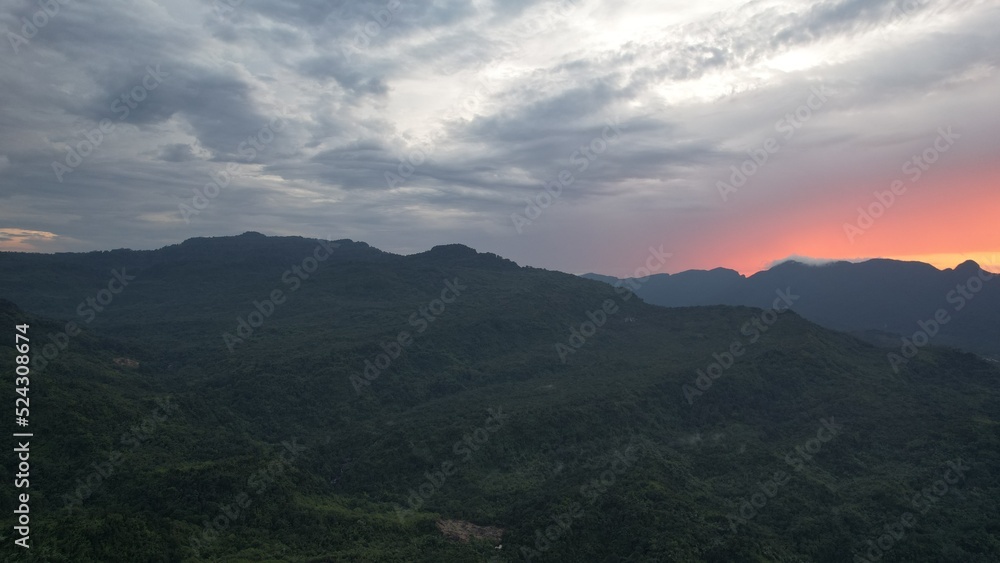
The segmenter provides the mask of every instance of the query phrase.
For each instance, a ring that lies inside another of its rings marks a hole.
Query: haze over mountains
[[[409,256],[392,255],[360,242],[246,235],[197,239],[153,251],[118,250],[77,254],[0,254],[0,327],[28,323],[34,347],[32,385],[32,540],[35,547],[17,560],[42,562],[349,561],[710,561],[926,561],[989,563],[1000,550],[1000,368],[973,355],[929,344],[894,374],[884,350],[849,335],[821,327],[792,312],[727,305],[669,308],[645,304],[628,291],[568,274],[530,268],[456,244]],[[7,339],[0,341],[0,363],[12,366],[15,353]],[[792,284],[795,307],[810,297],[808,284]],[[770,309],[783,285],[758,295]],[[0,492],[12,499],[12,483],[5,480]]]
[[[640,298],[651,304],[672,307],[711,305],[739,305],[769,307],[775,288],[790,288],[804,296],[791,307],[807,319],[827,327],[856,333],[885,344],[900,343],[898,335],[909,337],[923,329],[920,323],[933,320],[939,310],[945,310],[949,320],[940,324],[939,332],[930,336],[935,344],[954,346],[994,358],[1000,358],[1000,282],[972,260],[951,269],[941,270],[924,263],[878,259],[857,263],[843,261],[818,266],[789,261],[748,277],[729,269],[695,270],[671,274],[654,274],[642,280],[626,280]],[[583,277],[614,284],[622,279],[587,273]]]

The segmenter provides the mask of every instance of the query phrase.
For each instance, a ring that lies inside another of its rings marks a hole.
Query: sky
[[[0,0],[0,250],[49,252],[161,247],[195,237],[261,233],[363,241],[389,252],[413,254],[440,244],[460,243],[528,265],[570,272],[632,276],[654,250],[669,254],[662,272],[728,267],[749,275],[792,256],[805,260],[885,258],[926,261],[945,269],[970,258],[1000,272],[1000,73],[1000,4],[994,0],[664,1],[484,1],[175,0],[161,1]]]

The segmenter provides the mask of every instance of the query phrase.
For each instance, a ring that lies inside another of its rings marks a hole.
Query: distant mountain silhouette
[[[989,276],[976,262],[968,261],[953,269],[939,270],[925,263],[877,259],[859,263],[837,262],[818,266],[789,261],[749,277],[721,268],[709,271],[692,270],[675,274],[655,274],[639,284],[636,293],[648,303],[669,307],[719,305],[743,305],[766,308],[770,306],[777,290],[789,288],[801,297],[792,308],[804,317],[827,327],[856,333],[881,344],[900,343],[899,337],[886,340],[885,333],[910,337],[922,327],[917,323],[930,321],[941,308],[950,319],[931,340],[932,344],[953,346],[996,358],[1000,356],[1000,281],[981,279]],[[584,277],[613,284],[617,278],[587,273]]]

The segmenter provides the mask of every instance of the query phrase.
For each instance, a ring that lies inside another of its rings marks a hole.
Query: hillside
[[[29,323],[36,353],[52,343],[48,360],[33,359],[32,548],[25,561],[297,561],[777,561],[842,562],[865,554],[887,529],[901,531],[880,561],[989,562],[1000,550],[1000,368],[971,354],[929,346],[894,374],[883,349],[819,326],[792,312],[775,313],[744,306],[661,308],[600,282],[529,267],[454,244],[403,257],[347,240],[333,242],[252,234],[187,241],[161,250],[47,255],[0,252],[0,326]],[[0,346],[0,365],[13,366],[14,351],[6,338]],[[13,475],[13,456],[3,456],[3,471]],[[71,321],[82,333],[63,338]],[[7,479],[2,498],[16,494]],[[763,305],[775,302],[775,285]]]

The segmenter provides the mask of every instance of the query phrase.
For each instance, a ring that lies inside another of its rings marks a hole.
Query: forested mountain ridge
[[[32,377],[33,547],[27,554],[4,545],[4,556],[35,561],[854,561],[890,530],[902,532],[880,556],[882,561],[991,561],[1000,550],[1000,369],[969,354],[927,346],[895,374],[882,349],[806,321],[794,312],[769,310],[780,292],[808,299],[796,286],[774,285],[764,310],[738,306],[663,308],[645,304],[629,292],[570,275],[520,266],[502,258],[453,244],[408,257],[384,253],[363,243],[249,235],[194,240],[161,250],[45,255],[0,253],[0,299],[0,326],[30,323],[35,357],[49,357]],[[0,365],[12,366],[15,353],[7,339],[0,346]],[[483,539],[452,540],[454,528],[471,530]],[[5,481],[3,498],[15,498],[11,483]],[[502,530],[498,541],[485,528]]]

